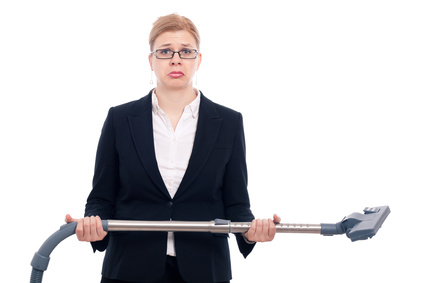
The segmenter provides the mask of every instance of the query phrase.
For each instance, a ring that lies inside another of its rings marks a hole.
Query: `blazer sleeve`
[[[115,145],[114,122],[114,108],[110,108],[106,119],[104,123],[98,145],[96,156],[92,190],[88,197],[85,209],[85,216],[99,216],[102,220],[111,219],[114,214],[115,197],[119,186],[119,163]],[[109,234],[101,241],[91,243],[94,251],[104,251],[107,247],[109,239]]]
[[[237,129],[232,149],[232,153],[229,161],[227,164],[224,179],[224,200],[226,215],[231,221],[238,222],[249,222],[253,220],[254,216],[251,211],[250,206],[250,202],[247,187],[248,178],[247,177],[246,152],[242,115],[238,113]],[[235,234],[239,249],[243,256],[247,257],[252,250],[255,244],[248,244],[244,239],[240,233]]]

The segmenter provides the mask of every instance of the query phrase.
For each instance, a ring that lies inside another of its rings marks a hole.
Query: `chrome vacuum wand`
[[[280,223],[276,224],[276,233],[300,233],[321,234],[326,236],[330,236],[340,234],[346,234],[352,241],[363,240],[373,237],[377,232],[390,212],[389,206],[381,206],[383,207],[364,208],[364,214],[354,213],[345,217],[342,221],[335,224],[288,224]],[[223,233],[243,233],[249,230],[251,222],[232,222],[228,220],[217,219],[213,221],[133,221],[119,220],[103,220],[102,222],[104,231],[155,231],[178,232],[200,232]]]
[[[223,233],[243,233],[248,231],[251,225],[251,222],[232,222],[228,220],[217,219],[213,221],[136,221],[114,220],[103,220],[102,222],[104,231],[153,231],[176,232],[200,232]],[[313,233],[320,234],[322,228],[320,224],[283,224],[279,223],[274,225],[276,225],[277,233]]]
[[[276,224],[276,233],[302,233],[321,234],[326,236],[330,236],[340,234],[346,234],[352,241],[365,240],[374,236],[382,225],[389,214],[390,210],[388,206],[380,206],[382,207],[364,208],[364,214],[357,213],[353,213],[345,217],[342,221],[335,224],[284,224],[280,223]],[[217,219],[213,221],[139,221],[113,220],[102,220],[103,229],[110,232],[117,231],[155,231],[178,232],[200,232],[223,233],[244,233],[250,228],[251,222],[232,222],[228,220]],[[63,240],[75,233],[77,222],[73,222],[60,227],[60,230],[50,236],[35,254],[31,263],[33,268],[30,283],[36,283],[41,282],[43,273],[47,268],[50,259],[50,255],[54,248]]]

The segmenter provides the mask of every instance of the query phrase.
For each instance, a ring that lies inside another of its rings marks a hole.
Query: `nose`
[[[173,58],[171,58],[170,63],[172,65],[181,65],[182,61],[182,60],[179,55],[178,53],[174,53]]]

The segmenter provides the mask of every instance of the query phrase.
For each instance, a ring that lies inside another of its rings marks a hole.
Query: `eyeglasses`
[[[196,59],[198,55],[198,51],[195,49],[185,49],[178,51],[173,51],[169,49],[158,49],[158,50],[151,52],[157,59],[171,59],[173,58],[175,53],[179,53],[178,54],[181,59]]]

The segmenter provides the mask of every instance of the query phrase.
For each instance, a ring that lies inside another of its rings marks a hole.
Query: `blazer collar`
[[[179,187],[174,197],[177,198],[187,190],[187,189],[195,179],[202,169],[207,161],[212,151],[220,129],[222,121],[217,112],[214,103],[208,99],[200,92],[201,97],[199,109],[199,115],[196,133],[191,156],[185,174]]]
[[[138,100],[134,106],[132,113],[128,116],[128,120],[132,137],[137,153],[142,164],[152,181],[156,186],[167,198],[171,198],[160,174],[155,154],[153,134],[152,113],[152,90],[148,95]]]

